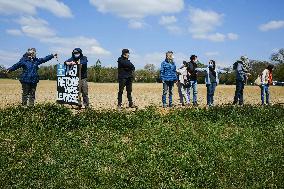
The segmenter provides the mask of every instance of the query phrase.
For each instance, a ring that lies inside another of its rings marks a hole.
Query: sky
[[[117,67],[117,59],[121,54],[123,48],[130,49],[130,59],[138,69],[142,68],[147,64],[153,64],[158,68],[164,59],[166,51],[170,50],[174,52],[175,61],[177,65],[181,65],[183,60],[188,60],[192,54],[197,55],[202,63],[206,64],[210,59],[214,59],[220,67],[227,67],[232,65],[241,55],[245,55],[254,60],[268,60],[271,54],[284,46],[284,16],[283,12],[284,0],[147,0],[0,0],[0,65],[7,67],[16,64],[29,47],[37,48],[37,57],[43,57],[52,53],[59,53],[58,62],[54,59],[44,65],[62,63],[71,56],[72,50],[78,46],[89,59],[89,66],[94,65],[99,58],[103,66],[110,67]]]

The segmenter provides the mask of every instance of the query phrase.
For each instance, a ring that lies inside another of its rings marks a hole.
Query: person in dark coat
[[[72,52],[72,57],[69,59],[65,61],[66,66],[67,65],[71,65],[80,64],[82,65],[81,70],[81,88],[83,99],[83,104],[87,109],[89,106],[88,88],[87,75],[87,65],[88,61],[87,57],[83,55],[82,49],[78,48],[75,48]]]
[[[20,80],[22,87],[22,105],[25,106],[33,106],[35,101],[35,95],[37,84],[39,81],[39,77],[38,73],[39,65],[44,63],[52,59],[57,56],[57,54],[53,54],[49,55],[44,58],[37,58],[36,55],[36,49],[34,48],[29,48],[25,54],[23,56],[18,63],[15,64],[11,67],[7,69],[8,73],[16,70],[20,68],[24,69],[21,75]]]
[[[129,106],[130,108],[134,108],[135,107],[133,103],[132,94],[131,96],[132,90],[133,75],[135,70],[135,66],[133,65],[129,59],[129,54],[130,54],[128,49],[124,49],[123,48],[121,57],[118,58],[118,80],[119,84],[118,99],[118,109],[121,109],[122,103],[122,97],[125,86],[126,87],[128,102],[129,102]]]

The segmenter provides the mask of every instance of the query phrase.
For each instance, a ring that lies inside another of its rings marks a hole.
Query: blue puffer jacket
[[[174,62],[171,63],[167,60],[165,60],[165,61],[161,63],[160,76],[160,77],[162,81],[177,81],[177,79],[176,66]]]
[[[50,60],[55,57],[53,55],[49,55],[44,58],[35,58],[33,59],[29,58],[25,53],[23,56],[18,63],[17,63],[10,68],[7,69],[10,71],[14,71],[20,68],[23,68],[23,71],[21,75],[20,81],[23,83],[32,83],[34,84],[39,82],[39,77],[38,73],[39,65],[46,62]]]

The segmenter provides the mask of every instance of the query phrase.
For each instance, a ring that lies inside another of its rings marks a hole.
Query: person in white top
[[[188,78],[189,72],[188,74],[187,67],[187,62],[185,61],[183,61],[183,65],[177,70],[178,78],[178,84],[177,82],[179,95],[181,105],[184,106],[185,106],[185,101],[187,106],[188,105],[190,104],[189,96],[190,88],[190,84]]]
[[[262,105],[265,105],[265,101],[268,106],[270,103],[270,97],[269,86],[272,85],[273,80],[272,76],[272,72],[274,67],[273,65],[268,65],[266,69],[262,72],[261,81],[261,87],[260,85],[261,91],[261,97]],[[265,97],[266,95],[266,99],[264,99]]]

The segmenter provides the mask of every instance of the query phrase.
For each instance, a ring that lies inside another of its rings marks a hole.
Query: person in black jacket
[[[198,71],[197,66],[198,68],[197,64],[198,60],[196,55],[191,55],[190,60],[190,62],[188,62],[187,66],[189,74],[190,88],[192,88],[193,92],[193,104],[194,106],[198,106],[197,99],[197,75]]]
[[[129,100],[129,106],[130,108],[134,108],[136,106],[134,106],[131,93],[132,93],[132,90],[133,74],[135,70],[135,69],[134,65],[130,62],[129,58],[129,54],[130,54],[128,49],[124,49],[123,48],[121,57],[118,58],[118,80],[119,84],[118,101],[118,109],[121,109],[122,103],[122,97],[125,86],[126,87],[128,102]]]
[[[82,50],[79,48],[75,48],[72,52],[72,57],[69,59],[65,61],[66,66],[67,65],[71,65],[80,64],[82,65],[81,70],[81,88],[83,99],[83,103],[86,109],[87,108],[89,107],[88,86],[87,79],[87,66],[88,60],[86,56],[84,56]]]

